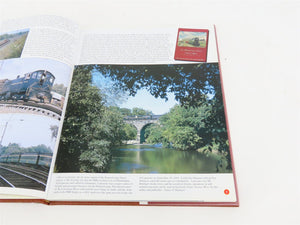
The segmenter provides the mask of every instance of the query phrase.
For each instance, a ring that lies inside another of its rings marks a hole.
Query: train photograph
[[[17,58],[13,59],[0,60],[0,187],[11,189],[18,188],[29,189],[39,191],[45,191],[53,153],[55,148],[59,128],[62,122],[61,116],[65,101],[66,92],[70,82],[71,68],[65,64],[54,60],[38,58]]]
[[[60,121],[52,118],[41,115],[28,114],[22,113],[1,113],[0,116],[0,187],[13,188],[20,188],[31,189],[39,191],[44,191],[46,187],[50,166],[52,161],[52,157],[56,142]]]
[[[48,71],[44,70],[38,70],[31,72],[27,73],[22,76],[18,75],[16,79],[10,80],[6,79],[0,80],[0,89],[1,87],[0,96],[0,100],[22,100],[26,102],[30,100],[38,99],[43,104],[46,100],[51,104],[52,96],[51,92],[55,78],[53,74]]]
[[[23,29],[21,30],[17,30],[9,32],[1,33],[0,34],[0,60],[4,59],[15,58],[19,58],[21,55],[27,38],[29,31],[29,29]]]
[[[40,112],[48,113],[55,117],[60,118],[64,106],[66,93],[70,80],[71,68],[63,63],[48,59],[34,58],[25,58],[21,59],[16,59],[0,60],[0,112],[6,112],[13,107],[16,110],[21,108],[23,111],[29,107],[30,112],[35,113]]]
[[[185,31],[179,31],[178,43],[177,45],[181,47],[199,47],[204,48],[206,47],[207,33],[205,32],[193,32]]]

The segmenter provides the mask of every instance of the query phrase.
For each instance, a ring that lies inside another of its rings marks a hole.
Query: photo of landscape
[[[4,59],[15,58],[19,58],[21,55],[29,30],[30,29],[22,29],[24,30],[20,30],[3,33],[0,33],[0,60]]]
[[[134,65],[83,65],[76,66],[74,72],[55,167],[55,172],[115,173],[232,173],[229,146],[218,63],[203,63],[199,64]]]
[[[58,132],[59,125],[59,121],[45,116],[36,115],[28,113],[4,113],[0,112],[0,183],[0,187],[19,188],[32,189],[41,191],[45,190],[47,182],[54,149]]]

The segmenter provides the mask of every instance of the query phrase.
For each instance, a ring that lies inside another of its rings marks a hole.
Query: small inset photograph
[[[4,33],[0,33],[0,60],[5,59],[15,58],[19,58],[21,56],[23,48],[24,48],[25,42],[29,32],[29,29],[23,29],[21,30],[17,30],[9,32]]]
[[[71,68],[63,63],[48,59],[30,58],[19,59],[0,60],[0,113],[28,113],[44,115],[60,120],[60,118],[64,104],[71,73]]]
[[[196,32],[184,31],[180,31],[179,33],[177,45],[181,47],[191,47],[206,48],[207,38],[207,32]]]
[[[36,115],[28,113],[1,113],[0,116],[0,187],[33,189],[35,190],[44,191],[46,187],[48,176],[59,127],[59,121],[49,117]]]

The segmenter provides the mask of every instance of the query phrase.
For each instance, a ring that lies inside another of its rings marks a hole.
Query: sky
[[[49,59],[37,58],[13,58],[15,59],[0,60],[0,79],[15,79],[19,75],[24,75],[25,73],[32,72],[38,70],[46,70],[52,73],[55,77],[55,84],[64,84],[64,86],[68,86],[71,73],[71,68],[63,63],[53,60]]]
[[[168,95],[168,101],[163,100],[165,99],[157,98],[153,97],[147,90],[143,89],[138,91],[136,95],[134,97],[130,96],[127,100],[127,101],[120,105],[121,108],[129,108],[131,109],[135,107],[141,108],[152,111],[155,115],[162,115],[169,112],[170,109],[178,103],[175,99],[175,98],[174,94],[170,93]]]
[[[163,100],[165,99],[157,98],[153,97],[148,91],[144,89],[140,89],[134,97],[127,95],[119,101],[116,101],[117,105],[118,106],[122,108],[127,108],[131,109],[135,107],[141,108],[152,111],[154,115],[161,115],[169,112],[170,109],[178,103],[175,99],[175,98],[174,94],[170,93],[168,93],[168,101]],[[108,90],[112,90],[111,86],[113,85],[113,81],[109,78],[104,78],[101,73],[95,72],[93,78],[93,83],[98,87],[103,90],[103,87]]]
[[[197,37],[202,38],[206,38],[206,32],[194,32],[184,31],[180,31],[179,35],[179,39],[191,38]]]
[[[29,31],[29,30],[27,27],[26,29],[16,30],[11,31],[7,32],[0,32],[0,36],[6,34],[10,34],[8,35],[17,33],[22,32]]]
[[[60,121],[44,116],[29,114],[22,114],[16,113],[12,114],[8,114],[0,113],[0,141],[3,136],[2,146],[6,146],[10,143],[16,143],[23,147],[37,146],[38,145],[43,144],[50,147],[53,152],[55,145],[55,139],[52,139],[52,133],[49,126],[54,125],[59,126]]]

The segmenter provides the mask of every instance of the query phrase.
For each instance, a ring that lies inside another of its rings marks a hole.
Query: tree
[[[50,126],[51,134],[51,139],[55,139],[57,137],[58,133],[58,128],[60,128],[56,125],[52,125]]]
[[[54,84],[52,88],[52,92],[53,91],[59,94],[64,96],[66,95],[67,87],[64,86],[64,84]]]
[[[172,108],[168,114],[163,115],[160,119],[160,125],[152,126],[148,132],[148,137],[147,142],[155,143],[163,143],[163,146],[167,147],[169,146],[178,150],[196,150],[203,147],[205,141],[202,135],[205,125],[203,121],[207,115],[208,110],[210,109],[206,106],[198,107],[191,107],[187,108],[177,105]]]
[[[205,107],[207,108],[206,115],[201,121],[204,125],[199,128],[193,129],[185,127],[185,129],[169,130],[166,134],[175,141],[170,143],[174,146],[175,142],[182,148],[179,139],[183,139],[185,143],[189,146],[186,150],[200,146],[208,146],[208,150],[212,151],[212,146],[216,144],[219,146],[218,151],[226,156],[228,160],[228,167],[231,167],[227,133],[219,69],[218,63],[205,63],[201,64],[194,64],[152,65],[85,65],[77,67],[74,75],[80,75],[76,85],[72,84],[72,88],[74,88],[74,93],[70,93],[69,101],[74,98],[76,100],[71,100],[71,105],[69,111],[69,102],[66,116],[67,122],[66,129],[69,133],[70,139],[74,139],[74,146],[71,144],[73,151],[77,152],[77,149],[88,149],[87,143],[91,143],[95,139],[94,128],[90,128],[97,120],[99,125],[102,121],[105,100],[99,94],[99,89],[91,85],[91,73],[97,73],[111,80],[115,89],[133,96],[142,88],[146,89],[155,97],[167,100],[167,94],[170,92],[174,94],[176,100],[180,103],[181,109],[195,109]],[[111,144],[102,142],[101,147],[105,148]],[[86,132],[88,133],[87,137],[83,137]],[[97,149],[100,145],[98,142]],[[98,106],[93,105],[98,103]],[[68,146],[68,141],[65,146]],[[69,113],[74,110],[71,114]]]
[[[104,112],[104,108],[102,98],[98,88],[91,85],[91,72],[81,67],[77,67],[74,71],[68,103],[61,137],[59,147],[56,164],[56,171],[61,172],[74,172],[85,171],[89,168],[94,168],[91,170],[104,171],[107,167],[107,162],[109,161],[110,155],[108,151],[108,145],[107,141],[103,140],[96,141],[100,133],[99,129],[106,129],[101,126],[101,120]],[[87,160],[91,155],[98,155],[95,158]]]
[[[153,115],[153,113],[149,110],[141,109],[143,108],[134,107],[132,110],[132,111],[131,115],[134,116],[144,116]]]
[[[211,146],[216,142],[219,146],[219,152],[225,155],[229,162],[228,167],[231,167],[225,116],[223,103],[223,99],[220,78],[219,67],[218,63],[205,63],[201,64],[192,64],[154,65],[89,65],[84,68],[99,71],[103,76],[108,77],[114,81],[117,87],[127,92],[133,97],[138,91],[143,88],[149,91],[156,98],[160,97],[167,100],[167,92],[173,92],[176,100],[180,102],[180,105],[186,108],[190,107],[211,106],[209,114],[203,121],[206,129],[202,129],[203,141],[203,145]],[[187,129],[184,133],[190,133]]]
[[[135,140],[137,137],[137,130],[133,125],[129,124],[126,124],[125,122],[124,127],[124,134],[125,132],[124,140]]]
[[[52,152],[51,148],[46,146],[47,145],[41,144],[42,145],[33,146],[25,148],[20,146],[19,144],[15,143],[11,143],[6,146],[1,148],[1,154],[11,154],[28,153],[52,153]]]
[[[56,172],[107,172],[111,158],[111,152],[113,147],[122,143],[122,140],[127,140],[125,123],[123,121],[123,116],[120,112],[119,108],[114,106],[108,107],[105,104],[105,99],[100,89],[96,86],[92,84],[92,76],[91,71],[81,66],[77,66],[74,71],[64,123],[57,156],[56,167]]]

